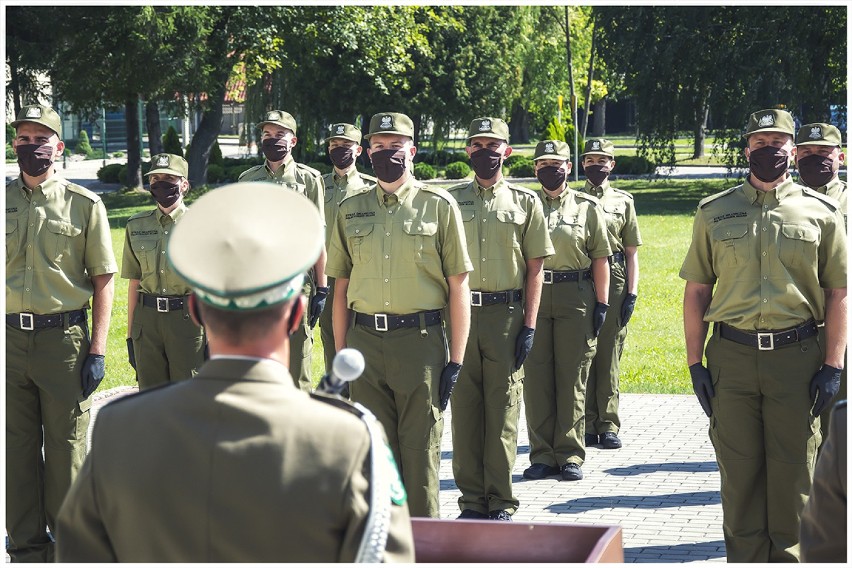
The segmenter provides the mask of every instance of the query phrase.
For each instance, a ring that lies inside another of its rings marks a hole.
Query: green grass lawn
[[[690,241],[692,218],[698,200],[732,185],[728,180],[626,180],[613,184],[634,194],[643,244],[639,249],[640,269],[639,295],[622,360],[622,392],[684,394],[692,392],[684,353],[681,311],[684,282],[677,276]],[[134,373],[127,361],[125,342],[127,331],[127,280],[116,278],[116,293],[108,342],[107,375],[100,389],[135,384]],[[154,207],[146,193],[115,194],[105,197],[112,229],[113,246],[120,267],[124,238],[124,226],[129,215]],[[314,331],[313,377],[318,381],[323,371],[322,352],[318,330]]]

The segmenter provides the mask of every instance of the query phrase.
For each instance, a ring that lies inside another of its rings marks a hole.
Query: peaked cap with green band
[[[337,138],[349,140],[360,144],[362,137],[362,132],[354,125],[347,123],[334,123],[329,129],[329,135],[325,138],[324,143],[328,143],[332,139]]]
[[[144,175],[147,176],[154,174],[169,174],[184,178],[188,177],[188,165],[185,159],[177,155],[165,153],[155,155],[151,159],[151,169]]]
[[[610,141],[604,138],[591,138],[585,141],[584,151],[580,156],[581,158],[587,155],[601,155],[614,158],[614,144]]]
[[[533,160],[542,160],[546,159],[561,160],[571,160],[570,147],[564,141],[556,140],[543,140],[536,145]]]
[[[369,139],[373,136],[379,134],[388,134],[406,136],[414,139],[414,127],[412,119],[403,113],[387,112],[374,114],[370,120],[369,131],[365,138]]]
[[[779,109],[763,109],[750,115],[747,127],[743,137],[747,138],[751,135],[758,132],[779,132],[788,134],[795,138],[795,127],[792,115],[787,111]]]
[[[22,107],[15,120],[10,124],[14,128],[25,122],[32,122],[47,127],[61,137],[61,119],[58,113],[52,107],[37,104],[33,104]]]
[[[470,125],[467,139],[468,143],[472,138],[479,137],[487,137],[502,140],[508,143],[509,139],[509,129],[507,123],[500,118],[488,117],[480,117],[473,120]]]
[[[174,229],[167,250],[167,260],[202,301],[217,308],[227,310],[253,310],[266,308],[287,301],[300,293],[305,273],[319,258],[324,241],[323,223],[314,204],[301,194],[291,191],[283,191],[278,185],[264,182],[243,182],[227,185],[206,194],[194,202]]]
[[[268,123],[273,124],[291,130],[295,136],[297,129],[297,125],[293,116],[289,113],[279,110],[270,110],[265,113],[263,119],[258,124],[258,128],[262,130],[263,126]]]
[[[797,146],[802,145],[808,145],[841,146],[842,142],[840,130],[836,127],[830,124],[824,123],[810,123],[802,126],[797,133],[795,142]]]

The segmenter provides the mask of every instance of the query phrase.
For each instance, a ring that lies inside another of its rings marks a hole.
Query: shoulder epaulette
[[[127,222],[129,222],[139,219],[149,217],[155,214],[156,209],[152,209],[144,211],[135,214],[130,217]]]
[[[82,196],[96,203],[101,201],[101,197],[89,190],[83,187],[73,183],[69,182],[66,179],[65,189],[74,193]]]
[[[320,178],[323,176],[322,172],[312,167],[302,163],[296,162],[296,168],[311,173]]]
[[[826,204],[831,207],[832,211],[837,210],[840,206],[839,202],[833,198],[823,194],[806,186],[802,186],[803,188],[803,194],[808,196],[813,197],[818,199]]]
[[[456,201],[450,194],[448,190],[439,187],[431,186],[424,185],[419,186],[422,190],[439,196],[445,200],[452,203]]]
[[[371,187],[366,191],[347,191],[343,198],[341,199],[340,203],[341,205],[345,202],[357,197],[361,196],[370,192]]]
[[[612,190],[617,193],[625,196],[632,200],[634,199],[633,195],[627,191],[612,187],[611,188]]]
[[[446,191],[451,192],[460,190],[466,188],[473,182],[469,181],[467,182],[463,182],[452,186],[446,189]]]
[[[742,186],[736,186],[720,192],[706,197],[699,201],[698,207],[700,208],[707,204],[724,196],[731,194]]]
[[[525,193],[534,198],[538,198],[537,193],[533,190],[522,186],[511,184],[507,184],[510,189],[524,193]]]
[[[259,164],[261,165],[257,165],[253,166],[246,170],[241,173],[238,178],[238,181],[250,173],[252,173],[258,170],[263,168],[266,164]]]
[[[580,198],[593,202],[596,205],[601,205],[600,200],[596,196],[580,191],[573,192]]]
[[[374,184],[378,182],[378,180],[376,177],[362,173],[358,172],[361,179],[370,184]]]

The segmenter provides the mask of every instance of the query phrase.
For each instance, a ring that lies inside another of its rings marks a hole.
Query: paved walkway
[[[528,465],[529,441],[523,412],[519,426],[518,455],[513,474],[515,492],[521,504],[514,518],[518,521],[621,525],[623,532],[625,562],[674,562],[725,561],[725,550],[722,533],[722,514],[719,493],[719,474],[707,432],[707,420],[693,396],[673,395],[622,394],[621,406],[623,449],[617,450],[587,449],[583,481],[564,482],[554,478],[538,481],[527,481],[522,478],[522,472]],[[444,519],[458,516],[457,500],[460,495],[452,476],[451,414],[447,411],[442,446],[441,469],[441,512]],[[98,409],[110,400],[136,390],[125,387],[97,394],[92,409],[92,425],[96,419]]]

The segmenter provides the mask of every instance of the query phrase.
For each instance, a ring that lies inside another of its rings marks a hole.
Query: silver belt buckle
[[[388,327],[387,314],[375,314],[374,316],[375,330],[380,331],[388,331]]]
[[[553,284],[553,275],[554,277],[553,271],[549,270],[543,270],[544,280],[543,284]]]
[[[34,330],[34,315],[31,313],[19,313],[19,321],[20,329],[23,330],[30,331]],[[28,324],[24,322],[28,320]]]
[[[758,342],[758,349],[763,351],[774,350],[774,333],[764,333],[758,332],[757,336]],[[768,337],[768,346],[764,346],[763,340]]]
[[[479,291],[471,291],[471,306],[482,307],[482,293]]]
[[[157,311],[162,313],[169,312],[169,307],[168,298],[158,297],[156,299],[157,307]]]

